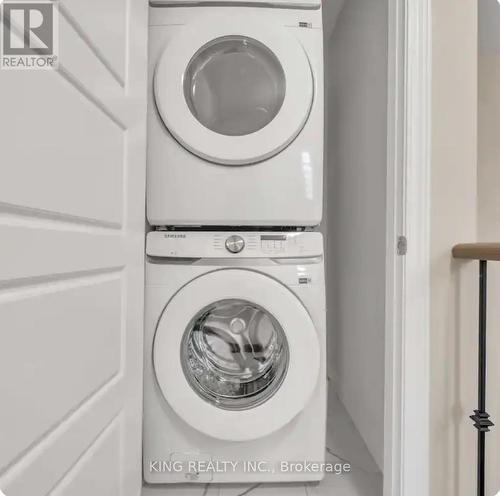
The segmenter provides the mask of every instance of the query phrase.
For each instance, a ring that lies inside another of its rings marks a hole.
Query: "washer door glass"
[[[284,71],[278,59],[270,49],[257,40],[243,36],[226,36],[216,39],[202,47],[194,56],[188,66],[184,80],[184,91],[186,100],[191,111],[201,124],[213,131],[226,136],[241,136],[253,133],[263,128],[273,120],[280,110],[284,102],[286,90],[286,80]]]
[[[270,399],[280,387],[286,375],[289,361],[289,348],[284,331],[275,318],[261,307],[243,300],[221,300],[205,308],[196,315],[190,323],[184,334],[181,347],[181,361],[184,373],[192,389],[206,401],[220,408],[228,410],[246,410],[257,406]]]

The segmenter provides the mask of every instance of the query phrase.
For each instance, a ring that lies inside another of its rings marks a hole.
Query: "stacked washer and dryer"
[[[323,247],[322,235],[314,230],[322,218],[323,163],[323,44],[321,0],[151,0],[150,13],[147,213],[152,230],[147,238],[144,415],[144,479],[149,483],[264,482],[290,482],[322,479],[322,470],[300,470],[303,462],[324,462],[326,411],[326,332]]]

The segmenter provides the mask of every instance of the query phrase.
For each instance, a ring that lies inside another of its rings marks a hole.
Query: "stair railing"
[[[477,496],[485,496],[485,472],[486,468],[485,447],[486,435],[494,425],[486,410],[487,358],[487,277],[488,261],[500,261],[500,243],[457,244],[452,251],[454,258],[479,261],[479,339],[478,372],[478,407],[470,417],[473,421],[478,432],[477,477]]]

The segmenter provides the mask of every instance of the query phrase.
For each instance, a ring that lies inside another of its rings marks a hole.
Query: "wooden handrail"
[[[462,259],[494,261],[500,261],[500,243],[472,243],[470,244],[459,244],[453,247],[452,253],[454,258]]]

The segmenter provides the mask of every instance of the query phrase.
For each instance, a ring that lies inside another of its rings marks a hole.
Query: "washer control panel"
[[[147,234],[147,255],[154,257],[185,258],[284,258],[315,257],[323,255],[323,238],[321,233],[315,232],[210,232],[185,231],[154,231]]]

